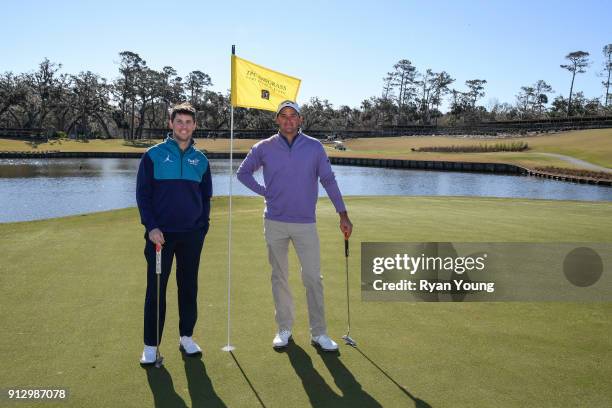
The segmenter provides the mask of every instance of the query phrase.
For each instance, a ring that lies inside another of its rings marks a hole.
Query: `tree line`
[[[131,51],[119,52],[118,76],[110,81],[91,71],[84,71],[77,74],[60,73],[61,64],[44,59],[33,72],[17,74],[6,72],[0,75],[0,128],[44,129],[49,133],[62,136],[70,134],[79,137],[121,137],[130,140],[142,138],[144,128],[167,128],[168,107],[179,101],[189,101],[196,108],[200,127],[210,129],[228,129],[230,119],[229,91],[225,94],[211,90],[212,78],[204,72],[195,70],[182,77],[172,66],[165,66],[160,70],[152,69],[141,56]],[[336,108],[326,99],[315,97],[302,106],[305,118],[304,129],[372,129],[391,126],[444,124],[448,125],[498,120],[533,119],[548,117],[602,115],[612,114],[612,96],[610,92],[610,76],[612,69],[612,43],[603,47],[604,64],[598,75],[602,76],[603,98],[588,98],[579,90],[578,79],[591,65],[589,52],[575,51],[564,56],[567,62],[559,67],[568,71],[571,79],[567,98],[560,94],[551,101],[552,87],[543,79],[519,89],[515,103],[500,103],[494,100],[485,107],[479,103],[485,95],[486,80],[477,78],[465,81],[464,87],[454,87],[455,80],[448,72],[429,69],[420,72],[408,59],[399,60],[383,79],[382,94],[365,99],[357,109],[342,105]],[[269,129],[272,125],[273,114],[260,110],[237,108],[234,113],[235,129]],[[446,99],[450,110],[443,114],[441,107]]]
[[[522,86],[517,94],[515,103],[500,103],[494,99],[487,107],[477,104],[485,95],[486,79],[467,79],[462,90],[451,86],[456,82],[447,71],[435,72],[429,68],[420,73],[408,59],[400,60],[384,78],[381,97],[373,97],[361,103],[361,113],[368,112],[378,116],[375,122],[379,125],[436,124],[442,119],[444,124],[471,123],[486,121],[537,119],[547,117],[612,115],[612,96],[610,92],[610,74],[612,70],[612,43],[602,48],[604,63],[599,74],[602,78],[603,98],[585,98],[584,93],[575,89],[577,74],[583,74],[591,64],[589,52],[579,51],[570,52],[565,57],[567,64],[561,64],[560,68],[569,71],[571,79],[567,98],[560,94],[551,100],[551,95],[555,92],[545,80],[541,79],[530,85]],[[449,112],[443,114],[440,110],[441,101],[445,96],[449,98]]]

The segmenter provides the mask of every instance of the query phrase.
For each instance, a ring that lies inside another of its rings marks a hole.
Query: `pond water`
[[[129,207],[135,206],[135,185],[139,159],[0,159],[0,222],[7,222],[40,219]],[[547,199],[595,201],[612,201],[612,188],[608,187],[578,184],[532,177],[471,173],[430,171],[349,166],[332,166],[343,195],[457,196],[507,197]],[[214,195],[227,195],[229,188],[229,160],[214,158],[211,162]],[[240,183],[234,177],[233,195],[255,195]],[[241,160],[234,160],[234,174]],[[261,172],[257,172],[256,177],[263,184]],[[320,186],[320,196],[326,196],[324,189]]]

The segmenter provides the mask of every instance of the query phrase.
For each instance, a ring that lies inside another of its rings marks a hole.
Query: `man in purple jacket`
[[[284,101],[278,107],[276,117],[279,133],[255,144],[238,170],[238,179],[251,190],[265,198],[266,207],[264,213],[264,233],[268,249],[268,256],[272,271],[271,281],[275,307],[275,317],[279,329],[273,340],[273,348],[278,349],[287,347],[291,338],[291,332],[294,319],[294,306],[288,282],[288,244],[292,242],[300,260],[302,277],[306,291],[312,344],[326,351],[335,351],[339,347],[327,334],[324,311],[323,290],[320,271],[320,248],[316,225],[315,209],[318,197],[318,180],[323,185],[340,218],[340,230],[348,238],[352,231],[352,226],[324,148],[318,140],[301,133],[300,128],[303,121],[299,107],[294,101]],[[252,174],[263,166],[264,185],[259,184]]]

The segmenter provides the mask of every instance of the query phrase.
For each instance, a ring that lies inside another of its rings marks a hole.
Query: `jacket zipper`
[[[180,175],[181,181],[183,178],[183,165],[184,157],[184,153],[179,147],[180,153],[181,164],[180,171]]]

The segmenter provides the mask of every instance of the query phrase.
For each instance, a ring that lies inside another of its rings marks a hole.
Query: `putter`
[[[156,316],[157,314],[156,341],[156,354],[155,367],[160,368],[163,363],[163,358],[160,353],[159,349],[160,343],[160,331],[159,327],[160,321],[160,287],[161,265],[161,250],[162,248],[160,244],[156,244],[156,269],[157,291],[157,309]]]
[[[345,260],[346,282],[347,306],[347,313],[348,329],[346,335],[342,336],[342,338],[345,342],[345,344],[353,347],[357,347],[357,343],[350,337],[350,310],[349,287],[349,279],[348,268],[349,246],[349,242],[347,234],[345,232],[345,239],[344,243],[345,251]]]

